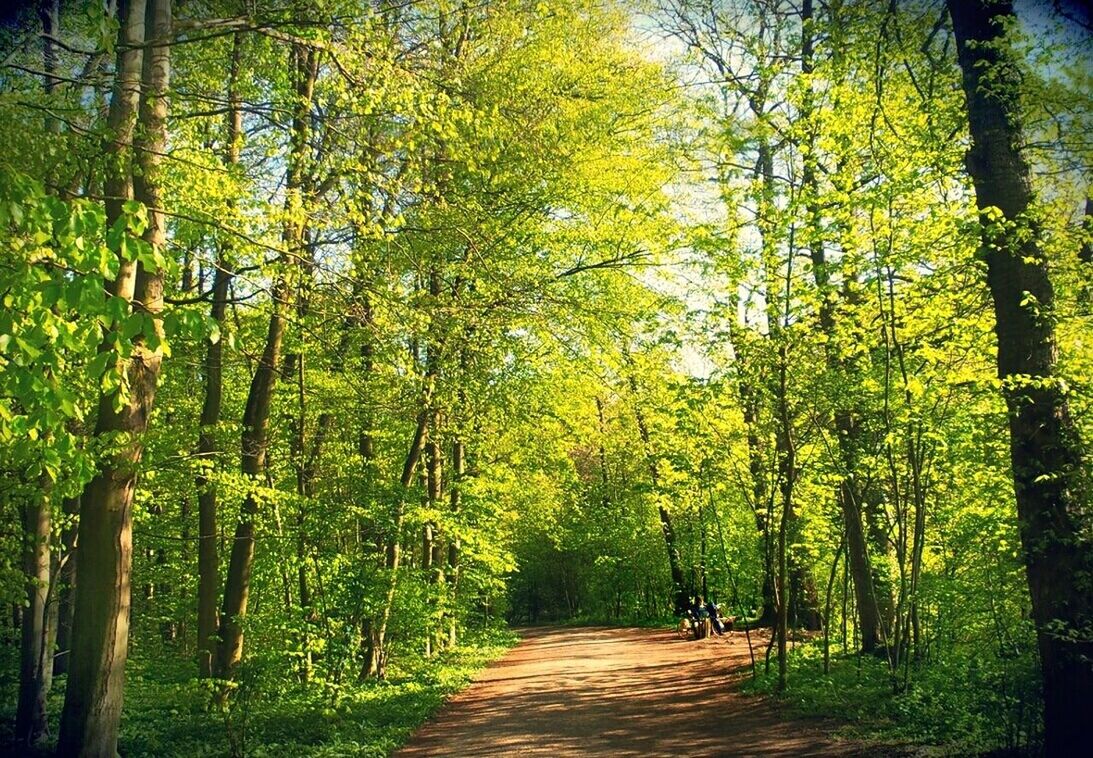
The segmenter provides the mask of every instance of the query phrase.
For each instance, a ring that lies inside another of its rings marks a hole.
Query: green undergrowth
[[[1009,756],[1038,755],[1040,735],[1040,696],[1036,661],[1029,657],[1003,659],[990,653],[965,652],[911,667],[905,687],[902,672],[895,682],[884,659],[866,655],[832,655],[829,674],[823,672],[822,648],[818,641],[797,646],[789,656],[786,692],[777,693],[777,664],[773,656],[767,673],[760,658],[757,677],[745,680],[743,691],[774,696],[794,715],[831,718],[844,724],[836,730],[839,738],[904,747],[898,752],[919,755],[978,755]]]
[[[620,617],[590,614],[591,615],[579,615],[559,620],[549,624],[568,627],[590,627],[605,626],[610,627],[663,628],[675,625],[676,619],[671,616],[652,617],[638,616],[625,616]]]
[[[192,668],[183,661],[133,658],[127,670],[126,698],[119,744],[120,755],[192,758],[220,756],[275,757],[386,756],[396,749],[453,694],[466,686],[475,673],[504,654],[518,640],[514,632],[499,630],[473,632],[453,651],[428,659],[418,656],[402,656],[393,666],[386,681],[352,682],[336,689],[330,682],[284,683],[283,671],[265,670],[255,665],[241,670],[241,684],[229,709],[212,708],[208,685],[192,678]],[[8,745],[14,716],[15,689],[9,686],[2,713],[3,745]],[[55,738],[64,687],[63,677],[57,681],[50,701],[51,731]],[[43,745],[41,755],[48,755],[50,745]]]

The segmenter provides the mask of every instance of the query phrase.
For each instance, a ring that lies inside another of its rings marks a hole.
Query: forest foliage
[[[1093,571],[1088,440],[1093,439],[1093,252],[1089,21],[1067,8],[980,1],[967,19],[940,2],[690,0],[522,2],[303,0],[47,0],[15,11],[0,30],[0,589],[5,738],[66,754],[103,755],[124,754],[388,753],[478,666],[512,642],[503,625],[548,622],[665,623],[697,594],[774,633],[751,688],[777,691],[802,708],[855,721],[856,734],[975,750],[1043,750],[1056,752],[1075,721],[1053,693],[1091,685]],[[1025,175],[1022,207],[984,203],[1003,166]],[[986,128],[1012,149],[1001,163],[982,153]],[[1023,333],[1035,364],[1006,362]],[[1041,409],[1057,447],[1037,445]]]

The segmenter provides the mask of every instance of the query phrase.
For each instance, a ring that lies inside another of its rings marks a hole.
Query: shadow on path
[[[505,657],[482,672],[469,687],[449,700],[434,719],[417,731],[397,757],[537,755],[548,756],[843,756],[872,754],[865,747],[837,742],[830,738],[831,725],[816,720],[783,718],[770,700],[743,696],[736,690],[749,659],[743,633],[696,642],[679,640],[672,630],[538,627],[519,630],[523,641]],[[752,635],[758,656],[765,642]]]

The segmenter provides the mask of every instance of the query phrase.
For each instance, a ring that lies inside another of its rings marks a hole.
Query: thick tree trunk
[[[1005,28],[1013,19],[1012,5],[1006,0],[948,0],[966,97],[972,143],[967,161],[983,223],[981,254],[987,263],[987,279],[994,303],[999,371],[1009,415],[1011,459],[1019,522],[1043,673],[1045,744],[1048,755],[1066,755],[1087,745],[1093,736],[1088,706],[1093,700],[1093,641],[1087,633],[1093,620],[1093,542],[1090,537],[1089,483],[1084,477],[1078,432],[1070,416],[1065,391],[1058,377],[1053,315],[1054,296],[1037,222],[1030,211],[1033,199],[1028,161],[1021,153],[1020,73],[1013,52],[1006,47]]]
[[[264,349],[251,383],[243,418],[241,470],[251,481],[261,482],[265,475],[269,415],[278,369],[292,288],[287,272],[279,276],[272,293],[272,310]],[[290,268],[297,266],[302,254],[305,238],[304,204],[306,167],[310,141],[311,102],[318,69],[318,52],[296,43],[291,50],[296,96],[286,186],[286,210],[290,215],[283,234],[286,256],[283,262]],[[242,507],[243,516],[235,531],[220,618],[216,671],[221,678],[231,679],[242,656],[243,642],[243,621],[248,604],[255,545],[255,518],[259,508],[258,498],[248,493]]]
[[[141,440],[151,413],[162,357],[160,348],[150,345],[143,333],[134,338],[131,355],[126,366],[130,393],[119,410],[110,395],[101,396],[96,427],[97,438],[122,433],[127,442],[105,459],[82,495],[79,529],[78,576],[69,678],[62,717],[58,754],[113,757],[116,752],[128,643],[132,549],[132,502],[137,470],[143,450]],[[142,237],[156,252],[164,249],[166,230],[159,185],[161,155],[166,151],[167,96],[170,72],[170,46],[160,45],[141,52],[146,22],[153,39],[171,38],[171,0],[149,0],[146,11],[144,0],[129,0],[119,34],[118,74],[109,117],[113,140],[109,152],[119,159],[129,153],[138,101],[142,131],[134,154],[140,171],[130,179],[122,168],[107,185],[107,225],[120,217],[122,203],[132,194],[148,208],[148,225]],[[156,338],[162,339],[163,272],[122,260],[117,279],[111,285],[112,294],[130,301],[135,311],[150,319]]]
[[[56,580],[59,568],[55,552],[51,561],[51,582],[46,600],[44,638],[39,666],[40,675],[43,681],[43,688],[47,697],[52,688],[54,672],[56,643],[58,628],[58,608],[56,592]]]

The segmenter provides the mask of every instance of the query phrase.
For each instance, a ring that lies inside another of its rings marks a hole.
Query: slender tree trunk
[[[363,478],[371,491],[371,486],[375,479],[375,443],[372,431],[373,418],[372,409],[366,406],[362,412],[362,426],[358,439],[358,451],[361,458]],[[374,363],[373,335],[374,323],[371,302],[367,294],[363,294],[362,314],[360,318],[360,325],[362,329],[362,338],[360,353],[362,363],[363,383],[367,387],[373,371]],[[362,623],[362,650],[365,661],[359,677],[376,676],[381,668],[379,657],[382,651],[376,647],[376,636],[377,620],[369,615]],[[359,528],[361,545],[370,545],[374,543],[383,557],[381,567],[387,567],[387,555],[381,537],[370,538],[363,524]]]
[[[439,630],[433,628],[432,622],[436,619],[435,607],[439,601],[444,575],[444,568],[442,546],[436,522],[431,520],[424,525],[423,542],[423,564],[432,593],[430,603],[433,608],[428,629],[426,653],[430,655],[436,650],[434,643],[440,640]],[[429,509],[434,510],[439,509],[442,496],[442,460],[441,447],[437,439],[436,422],[437,414],[434,412],[425,452],[426,462],[426,491]]]
[[[218,513],[218,498],[215,484],[207,474],[217,466],[220,449],[216,433],[222,410],[223,360],[223,341],[217,338],[207,344],[204,369],[205,393],[201,414],[198,450],[202,466],[196,478],[199,514],[198,565],[198,601],[197,638],[199,676],[206,678],[213,676],[218,625],[217,598],[219,590]],[[239,164],[242,134],[242,110],[237,88],[241,62],[242,34],[237,32],[233,38],[232,54],[227,91],[228,108],[226,133],[227,145],[225,159],[230,171]],[[228,295],[232,277],[232,249],[230,238],[226,236],[219,241],[212,290],[211,317],[218,324],[225,324]]]
[[[854,471],[850,471],[840,485],[837,495],[844,522],[848,560],[861,633],[862,652],[871,653],[877,651],[880,640],[881,618],[873,582],[872,569],[868,555],[860,505],[861,497]],[[847,414],[840,414],[841,418],[836,418],[836,428],[842,437],[842,427],[852,428],[854,421]]]
[[[673,584],[673,593],[674,611],[677,615],[683,613],[689,605],[677,539],[670,514],[658,497],[661,495],[659,466],[651,446],[650,434],[644,416],[638,404],[636,379],[631,375],[629,382],[635,405],[635,416],[648,465],[653,492],[658,498],[658,512],[668,555],[670,572]]]
[[[862,520],[861,493],[857,478],[857,449],[859,445],[860,427],[854,412],[844,405],[839,405],[834,414],[843,479],[837,487],[836,494],[844,524],[846,541],[862,635],[862,651],[871,653],[876,649],[879,637],[880,617],[873,588],[869,556]],[[815,282],[819,296],[819,325],[825,336],[826,364],[833,384],[838,387],[848,380],[848,368],[838,355],[836,316],[837,295],[830,282],[831,275],[821,232],[823,227],[818,192],[816,159],[809,136],[810,145],[803,159],[802,180],[808,215],[809,248]],[[804,0],[802,7],[802,74],[812,75],[814,66],[814,8],[812,0]],[[802,110],[807,118],[812,113],[812,98],[809,90]]]
[[[1014,19],[1009,0],[948,0],[966,97],[972,143],[967,161],[983,223],[981,253],[987,264],[987,279],[994,303],[998,349],[998,371],[1009,413],[1011,460],[1020,530],[1041,659],[1044,695],[1045,745],[1048,755],[1065,755],[1088,745],[1093,735],[1088,705],[1093,702],[1093,641],[1087,633],[1093,620],[1093,544],[1090,527],[1089,484],[1082,462],[1078,432],[1069,412],[1065,390],[1057,375],[1057,352],[1053,318],[1054,296],[1038,225],[1031,211],[1033,199],[1028,162],[1021,151],[1020,71],[1005,38],[1005,26]]]
[[[362,329],[362,339],[360,350],[364,380],[366,384],[371,378],[374,368],[374,348],[373,344],[375,324],[372,309],[371,300],[367,294],[362,294],[362,313],[360,317],[360,325]],[[371,408],[366,407],[363,412],[363,426],[358,439],[358,450],[365,468],[365,478],[371,480],[373,477],[372,467],[375,457],[375,445],[372,427],[373,420]]]
[[[370,636],[366,650],[366,658],[360,678],[381,678],[385,677],[386,657],[386,632],[394,599],[401,560],[401,538],[405,512],[405,500],[406,494],[413,482],[416,468],[421,456],[429,415],[428,409],[432,400],[432,377],[428,375],[423,396],[423,408],[419,413],[416,428],[405,460],[400,482],[401,491],[395,504],[392,533],[387,546],[385,566],[388,572],[388,581],[383,604],[378,618],[371,623]]]
[[[846,544],[845,530],[841,537],[832,565],[827,585],[825,599],[823,626],[823,670],[825,675],[830,674],[830,626],[834,583],[843,555],[843,550]]]
[[[291,456],[296,474],[296,493],[299,498],[296,517],[296,560],[297,588],[302,622],[300,648],[303,653],[301,675],[303,681],[310,681],[312,669],[312,656],[310,641],[310,625],[313,619],[312,597],[308,577],[306,531],[306,500],[310,495],[309,462],[305,461],[306,425],[305,357],[303,353],[291,353],[286,356],[284,374],[286,378],[295,377],[297,396],[297,417],[291,424],[294,428],[291,445]],[[307,311],[306,296],[301,292],[297,299],[297,318],[302,320]]]
[[[315,450],[315,457],[309,457],[306,452],[307,438],[307,424],[305,374],[306,355],[302,352],[286,354],[284,376],[296,378],[298,416],[293,423],[294,429],[291,450],[297,481],[297,495],[301,497],[297,514],[296,556],[297,560],[297,581],[301,611],[305,622],[304,633],[305,666],[303,674],[306,681],[310,676],[312,656],[308,642],[309,632],[306,625],[318,620],[313,607],[306,557],[307,553],[306,524],[306,503],[312,494],[312,482],[325,431],[317,428],[316,437],[320,450]],[[310,312],[310,293],[315,267],[315,247],[305,233],[306,257],[300,263],[301,276],[296,297],[296,318],[302,324]],[[341,345],[336,354],[343,354],[348,344],[347,335],[343,335]],[[325,414],[325,424],[330,424],[330,414]]]
[[[301,502],[297,516],[297,537],[296,541],[297,567],[297,580],[300,606],[305,618],[309,618],[312,608],[312,600],[306,563],[307,546],[305,533],[306,525],[306,507],[302,502],[311,496],[311,480],[310,461],[304,461],[306,437],[306,396],[304,380],[305,358],[303,353],[288,357],[294,358],[298,392],[298,417],[296,421],[296,432],[293,447],[293,454],[296,459],[297,494],[300,498]],[[286,361],[286,370],[290,366]]]
[[[788,362],[790,336],[788,330],[790,316],[793,255],[787,259],[784,286],[783,305],[779,308],[777,298],[768,302],[768,322],[770,329],[770,338],[777,346],[776,377],[772,391],[776,404],[775,450],[778,474],[778,490],[781,497],[781,512],[776,559],[778,563],[777,600],[778,617],[776,623],[779,641],[779,655],[783,652],[786,635],[783,629],[792,607],[795,627],[799,624],[810,630],[818,630],[822,626],[819,602],[810,571],[798,555],[786,554],[787,546],[797,543],[800,528],[794,500],[796,484],[799,474],[792,413],[790,408]],[[767,293],[776,293],[773,279],[768,276]],[[794,232],[791,228],[788,244],[789,251],[794,249]],[[768,272],[774,267],[768,266]]]
[[[67,674],[70,661],[71,628],[73,621],[74,599],[77,579],[76,566],[76,556],[79,504],[79,497],[64,499],[63,510],[66,516],[72,520],[66,524],[61,536],[62,552],[60,562],[58,594],[58,607],[57,652],[54,663],[54,675]]]
[[[756,626],[773,626],[776,618],[774,554],[771,530],[770,506],[766,475],[764,469],[764,458],[759,433],[759,408],[754,389],[745,381],[741,380],[739,391],[745,427],[748,452],[749,474],[752,490],[752,505],[763,554],[762,605],[759,617],[756,622]],[[738,358],[742,363],[745,359],[739,341],[734,341]]]
[[[448,648],[455,648],[457,641],[457,635],[459,567],[461,543],[457,534],[449,535],[447,563],[450,606],[448,621]],[[465,457],[465,445],[457,436],[452,442],[451,463],[450,507],[452,514],[457,516],[461,508],[463,480],[466,474]]]
[[[58,628],[59,612],[57,600],[57,581],[59,570],[57,555],[53,552],[50,569],[51,573],[51,583],[47,593],[45,615],[44,641],[41,648],[39,670],[47,697],[52,688],[55,660],[56,643]]]
[[[1078,257],[1084,275],[1078,293],[1079,302],[1088,309],[1093,303],[1093,193],[1085,199],[1082,227],[1085,237],[1079,250]]]
[[[52,653],[46,649],[47,604],[50,579],[50,542],[51,528],[49,491],[53,488],[43,481],[41,491],[30,493],[23,509],[24,532],[23,563],[27,599],[21,625],[20,681],[16,723],[16,737],[19,744],[29,749],[46,731],[46,716],[45,707],[50,683],[43,670],[44,657]]]
[[[270,408],[279,365],[292,285],[288,278],[303,254],[306,231],[304,200],[310,137],[311,107],[314,86],[318,71],[318,51],[295,43],[291,52],[296,94],[286,186],[286,210],[289,216],[283,235],[283,243],[287,252],[284,262],[290,270],[279,277],[272,293],[272,310],[264,349],[251,383],[243,418],[241,472],[253,482],[263,481],[266,473],[266,453]],[[236,530],[232,547],[220,619],[216,670],[222,678],[231,679],[242,656],[243,644],[243,621],[248,604],[255,545],[255,518],[259,507],[258,498],[248,493],[242,507],[243,516]]]
[[[597,394],[595,401],[597,412],[599,437],[598,450],[600,469],[601,499],[602,506],[606,509],[610,506],[609,479],[605,442],[606,436],[606,426],[603,401]]]
[[[739,388],[747,438],[753,506],[763,554],[762,608],[757,626],[777,626],[777,597],[776,542],[774,510],[776,492],[768,483],[761,435],[759,392],[748,381],[742,381]],[[759,140],[755,176],[760,187],[756,200],[758,209],[757,223],[761,244],[763,267],[767,268],[774,250],[774,216],[777,211],[774,201],[774,153],[766,138]],[[748,101],[755,117],[763,116],[765,97],[764,90]],[[778,318],[771,319],[771,305],[769,301],[766,313],[768,339],[772,332],[771,326]],[[747,357],[742,340],[733,341],[739,352],[738,359],[743,363]]]
[[[400,487],[394,503],[391,534],[386,549],[385,565],[388,579],[384,600],[379,616],[371,621],[365,659],[360,678],[383,678],[386,673],[387,654],[386,647],[386,633],[398,583],[402,552],[403,527],[405,518],[405,503],[424,449],[430,422],[433,417],[433,400],[440,364],[442,340],[438,337],[430,346],[426,360],[421,399],[414,432],[408,449],[399,483]],[[416,340],[410,347],[416,365],[418,362],[418,347]],[[438,280],[430,281],[431,292],[435,298],[437,291]]]
[[[708,600],[710,599],[708,587],[707,564],[707,527],[704,510],[701,506],[699,510],[700,528],[700,561],[699,565],[700,581],[702,597]]]
[[[46,598],[44,639],[40,652],[39,676],[42,681],[41,686],[47,696],[51,688],[54,671],[54,655],[59,618],[57,600],[59,557],[56,551],[51,549],[49,576],[49,587]],[[52,94],[60,82],[56,77],[57,63],[54,39],[60,36],[60,0],[39,0],[39,14],[43,27],[43,69],[46,73],[44,80],[44,88],[47,94]],[[59,134],[62,128],[61,120],[50,113],[45,120],[46,131]],[[72,193],[66,192],[62,195],[67,199],[72,198]],[[52,542],[51,535],[47,538]]]
[[[779,347],[779,416],[780,422],[777,438],[780,494],[782,498],[782,511],[779,525],[777,555],[778,566],[777,581],[777,619],[776,628],[778,663],[778,688],[783,691],[786,687],[787,667],[787,645],[790,598],[787,583],[790,568],[787,553],[787,534],[795,518],[793,500],[797,474],[796,459],[796,450],[788,407],[788,380],[787,350],[785,344],[785,335],[779,335],[782,343]]]
[[[46,700],[51,683],[52,647],[47,645],[48,607],[51,572],[51,499],[52,481],[44,475],[40,480],[40,491],[30,493],[23,507],[23,535],[22,558],[27,600],[21,626],[20,679],[16,721],[16,742],[24,747],[32,747],[46,731]],[[38,7],[43,33],[43,68],[45,72],[44,89],[48,95],[54,91],[56,64],[53,37],[57,34],[58,0],[43,0]],[[46,131],[56,131],[58,127],[55,118],[47,117]],[[49,657],[50,671],[45,671],[44,660]]]
[[[162,340],[163,273],[123,259],[117,278],[111,285],[111,294],[126,299],[152,326],[133,339],[132,354],[123,368],[128,375],[129,395],[117,410],[112,396],[104,394],[99,403],[96,437],[124,434],[125,444],[106,458],[82,495],[77,554],[79,583],[76,591],[71,663],[58,747],[58,754],[113,758],[116,752],[128,643],[132,549],[132,499],[143,446],[141,441],[151,414],[163,351],[145,336],[150,332]],[[119,32],[118,73],[109,116],[112,140],[108,152],[122,163],[107,183],[107,225],[121,216],[122,203],[132,195],[147,207],[148,225],[143,237],[153,250],[162,253],[167,237],[160,186],[160,163],[167,146],[167,96],[170,73],[170,46],[153,46],[140,54],[146,24],[153,39],[171,39],[171,0],[129,0]],[[140,171],[131,177],[126,168],[138,102],[142,129],[134,154]]]
[[[323,412],[319,416],[309,452],[303,453],[304,440],[303,427],[305,415],[303,373],[303,356],[299,355],[300,410],[298,448],[300,457],[305,459],[297,467],[297,493],[300,497],[300,508],[297,521],[297,572],[299,601],[305,627],[304,648],[305,652],[303,676],[305,680],[310,679],[312,664],[314,657],[309,640],[311,632],[310,627],[317,624],[320,620],[308,579],[307,561],[308,557],[308,546],[306,526],[306,509],[314,496],[314,485],[325,442],[333,425],[334,417],[331,412]],[[344,344],[339,354],[346,348]]]

